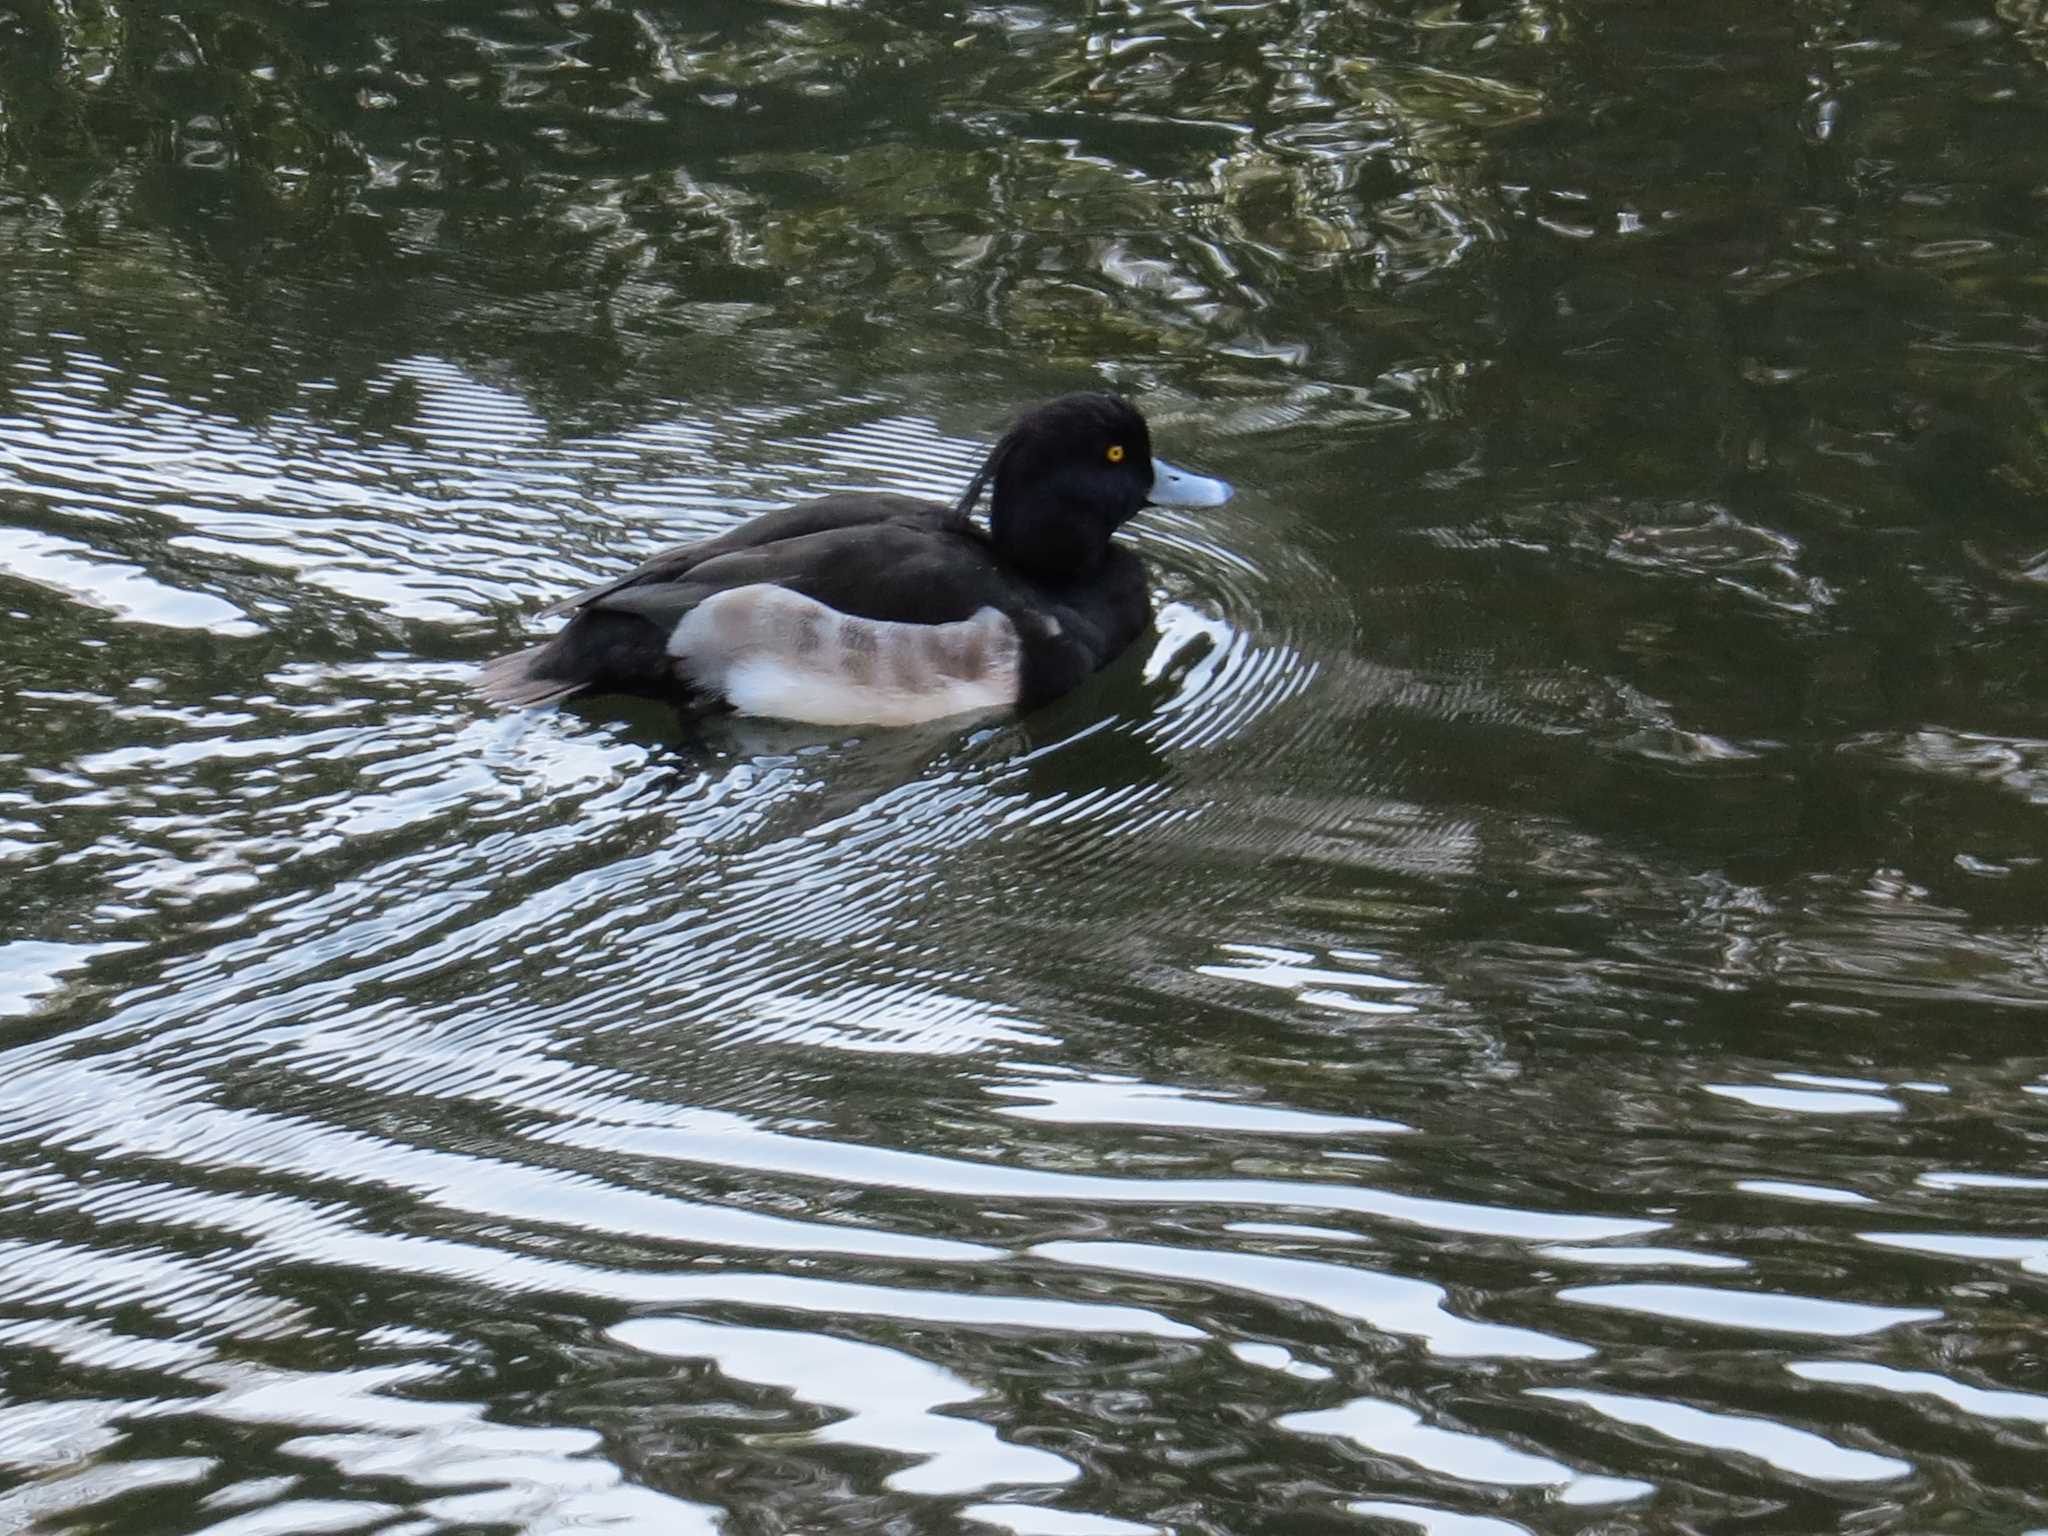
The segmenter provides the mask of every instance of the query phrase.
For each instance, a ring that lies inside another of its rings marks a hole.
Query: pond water
[[[60,1532],[1240,1533],[2011,1532],[2048,1527],[2048,13],[2037,0],[1080,4],[0,0],[0,1528]],[[1156,631],[1082,691],[1031,717],[864,733],[730,721],[690,730],[647,705],[499,715],[465,685],[548,602],[661,546],[835,487],[954,493],[1014,411],[1090,385],[1141,400],[1164,453],[1240,486],[1230,506],[1134,523],[1160,596]]]

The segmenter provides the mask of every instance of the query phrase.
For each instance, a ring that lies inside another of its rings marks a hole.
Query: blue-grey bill
[[[1233,494],[1233,487],[1224,480],[1197,475],[1155,457],[1152,463],[1154,479],[1148,500],[1154,505],[1193,508],[1213,507],[1227,502]]]

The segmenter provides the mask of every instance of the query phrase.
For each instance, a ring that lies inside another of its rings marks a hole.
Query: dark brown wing
[[[992,562],[984,537],[970,527],[962,534],[948,527],[895,523],[864,527],[836,526],[697,561],[683,578],[625,585],[591,600],[578,619],[626,613],[650,623],[664,639],[687,612],[715,592],[762,584],[788,588],[843,614],[890,623],[942,624],[966,619],[983,607],[1014,608],[1024,599],[1013,579]]]
[[[544,617],[575,611],[632,586],[683,582],[696,568],[719,557],[817,533],[891,523],[938,529],[966,523],[952,508],[893,493],[840,493],[767,513],[721,535],[662,550],[625,575],[566,597],[541,611]]]

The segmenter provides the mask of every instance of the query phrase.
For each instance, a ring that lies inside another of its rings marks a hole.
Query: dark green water
[[[116,1533],[1298,1533],[2027,1532],[2048,1517],[2048,12],[2035,0],[1645,4],[679,4],[0,0],[0,1529]],[[542,604],[659,546],[831,487],[955,491],[1010,413],[1054,391],[1107,383],[1142,400],[1164,453],[1240,485],[1229,507],[1139,520],[1162,600],[1158,632],[1082,692],[1031,719],[859,736],[730,723],[693,738],[648,709],[494,716],[464,686]]]

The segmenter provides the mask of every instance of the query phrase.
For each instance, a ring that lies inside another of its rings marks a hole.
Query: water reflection
[[[1582,1405],[1615,1422],[1644,1428],[1671,1440],[1700,1449],[1735,1452],[1799,1476],[1825,1482],[1883,1481],[1903,1477],[1913,1469],[1907,1462],[1842,1446],[1819,1435],[1762,1419],[1704,1411],[1671,1402],[1606,1393],[1545,1389],[1534,1394]]]
[[[664,1356],[711,1359],[726,1376],[791,1392],[803,1402],[848,1410],[848,1414],[817,1433],[819,1442],[872,1446],[913,1460],[914,1464],[885,1478],[885,1487],[929,1494],[972,1493],[1003,1484],[1061,1484],[1078,1477],[1080,1469],[1052,1454],[1002,1443],[989,1427],[934,1413],[932,1409],[976,1397],[975,1389],[937,1367],[890,1350],[805,1333],[707,1324],[679,1318],[641,1318],[612,1330],[612,1337],[631,1347]]]
[[[1398,1404],[1362,1397],[1330,1411],[1289,1415],[1278,1422],[1301,1433],[1340,1436],[1355,1440],[1370,1450],[1466,1481],[1514,1487],[1555,1487],[1561,1502],[1578,1505],[1598,1505],[1633,1501],[1653,1491],[1645,1482],[1583,1475],[1560,1462],[1514,1449],[1484,1436],[1426,1425],[1417,1413]]]
[[[162,1532],[987,1528],[1053,1536],[1349,1524],[1494,1535],[1623,1522],[1786,1531],[2048,1524],[2022,1284],[2048,1267],[2037,1225],[2044,883],[2038,671],[2042,26],[2028,8],[1570,11],[1526,1],[1445,11],[1139,0],[1123,7],[869,5],[191,9],[32,1],[0,10],[0,474],[0,1189],[0,1526]],[[951,494],[1013,408],[1091,380],[1139,393],[1162,434],[1251,489],[1227,510],[1143,516],[1157,632],[1085,691],[1030,719],[869,736],[742,723],[686,733],[658,709],[485,716],[464,684],[537,607],[658,546],[842,486]]]
[[[1290,1304],[1307,1304],[1338,1316],[1362,1321],[1383,1332],[1420,1338],[1432,1353],[1451,1356],[1503,1356],[1528,1359],[1582,1359],[1594,1353],[1587,1345],[1527,1330],[1476,1323],[1449,1314],[1441,1287],[1359,1267],[1256,1254],[1223,1254],[1129,1243],[1068,1242],[1039,1245],[1033,1254],[1060,1263],[1182,1281],[1194,1281]]]

